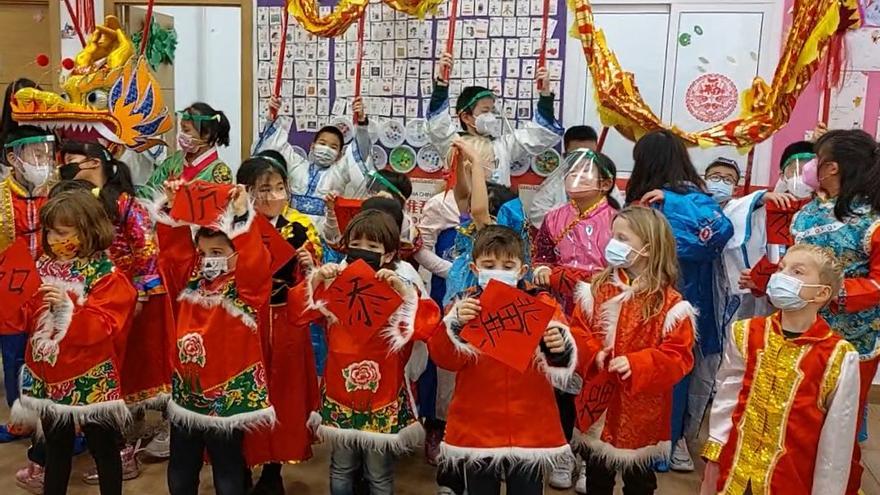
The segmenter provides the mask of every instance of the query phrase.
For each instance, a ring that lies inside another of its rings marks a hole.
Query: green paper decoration
[[[145,52],[148,63],[153,70],[158,70],[159,65],[163,63],[168,64],[173,64],[177,43],[177,38],[176,31],[173,27],[169,28],[162,28],[155,20],[151,20],[151,27],[149,40]],[[131,39],[135,47],[140,47],[143,31],[138,31],[132,35]]]
[[[678,41],[681,46],[687,46],[691,44],[691,35],[688,33],[681,33],[679,36]]]

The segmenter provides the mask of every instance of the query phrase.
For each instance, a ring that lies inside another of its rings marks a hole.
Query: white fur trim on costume
[[[545,375],[553,386],[560,389],[566,389],[569,387],[577,365],[577,349],[576,344],[571,334],[569,326],[557,321],[552,321],[548,324],[548,328],[554,327],[559,328],[566,346],[570,351],[570,356],[568,364],[564,367],[550,366],[546,357],[539,346],[535,351],[535,361],[539,370]]]
[[[601,306],[599,317],[599,325],[604,331],[604,346],[607,347],[613,346],[616,340],[616,333],[623,304],[624,304],[635,294],[631,287],[625,286],[620,293],[604,302]]]
[[[162,392],[153,397],[136,402],[131,402],[127,404],[132,413],[139,412],[146,410],[164,410],[167,406],[167,404],[170,400],[171,394]]]
[[[645,468],[649,467],[658,461],[668,461],[671,456],[672,445],[670,440],[663,441],[636,449],[624,449],[615,447],[601,440],[601,434],[604,429],[605,421],[605,413],[598,419],[585,434],[576,429],[572,443],[575,448],[580,451],[585,449],[608,467],[618,470],[624,468],[634,466]]]
[[[212,229],[218,230],[226,234],[230,239],[234,239],[250,230],[256,216],[253,201],[248,201],[247,206],[246,217],[243,222],[236,222],[235,219],[237,215],[235,214],[233,202],[229,202],[226,209],[216,221],[211,226]]]
[[[270,428],[276,423],[276,414],[273,406],[261,410],[238,414],[226,417],[212,416],[196,413],[177,404],[172,399],[168,401],[167,410],[170,421],[186,429],[199,429],[230,433],[234,430],[241,429],[250,431],[265,428]]]
[[[314,310],[318,311],[327,319],[327,323],[331,325],[338,321],[338,317],[334,314],[326,308],[326,301],[322,300],[316,301],[314,297],[314,285],[326,283],[323,279],[319,279],[320,275],[319,270],[313,267],[306,277],[307,282],[306,286],[307,290],[307,306],[305,311]],[[341,270],[345,265],[340,263]]]
[[[149,198],[143,198],[139,199],[140,204],[147,210],[155,223],[160,223],[172,227],[178,227],[190,225],[187,223],[172,219],[166,210],[167,200],[164,189],[161,187],[154,190],[154,195]]]
[[[457,335],[453,330],[453,326],[458,323],[458,310],[463,300],[463,299],[456,302],[448,313],[443,319],[443,322],[446,329],[447,335],[456,351],[469,357],[476,358],[481,353],[477,348],[466,342]]]
[[[73,421],[79,424],[88,423],[94,423],[105,424],[121,430],[131,419],[130,413],[123,400],[115,400],[79,406],[61,405],[49,399],[38,399],[22,394],[12,407],[12,419],[14,424],[24,424],[35,426],[40,423],[42,418],[53,418],[53,424],[59,424]]]
[[[255,332],[257,328],[257,324],[254,318],[243,311],[226,298],[219,294],[205,295],[199,293],[198,291],[187,288],[180,292],[178,296],[178,301],[183,302],[187,302],[207,308],[212,308],[220,306],[228,313],[234,317],[238,318],[248,327]]]
[[[592,292],[592,285],[587,282],[578,282],[575,289],[574,294],[575,301],[580,308],[584,316],[587,320],[591,319],[593,315],[594,305],[595,301]]]
[[[390,347],[390,353],[397,353],[407,345],[411,339],[414,333],[414,327],[415,317],[418,306],[419,296],[413,288],[412,291],[404,297],[402,303],[389,318],[386,327],[381,330],[380,334],[386,341]]]
[[[348,429],[341,429],[321,424],[317,429],[317,435],[323,441],[330,442],[338,446],[347,448],[354,447],[380,452],[391,452],[398,455],[409,452],[422,443],[424,439],[424,430],[420,422],[415,422],[405,427],[395,434],[390,434]]]
[[[444,465],[454,469],[463,462],[466,466],[487,467],[491,469],[501,469],[509,463],[527,471],[538,470],[546,471],[552,469],[562,462],[573,457],[571,447],[567,444],[556,447],[540,448],[507,447],[489,448],[459,447],[441,441],[440,448],[440,460]]]
[[[682,300],[672,306],[667,313],[664,321],[663,334],[664,337],[670,333],[684,318],[689,318],[695,331],[697,327],[696,320],[697,313],[694,307],[689,302]]]

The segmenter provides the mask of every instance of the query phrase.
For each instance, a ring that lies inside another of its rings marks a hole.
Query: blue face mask
[[[478,272],[478,281],[480,286],[484,288],[488,285],[489,281],[493,279],[510,286],[516,287],[519,281],[520,277],[517,271],[490,269],[480,269]]]
[[[635,252],[632,246],[616,239],[612,238],[606,246],[604,254],[606,261],[609,266],[617,268],[625,268],[631,266],[633,262],[629,256]]]
[[[707,188],[709,193],[716,202],[723,202],[728,200],[732,197],[734,186],[719,180],[719,181],[710,180],[706,182]]]

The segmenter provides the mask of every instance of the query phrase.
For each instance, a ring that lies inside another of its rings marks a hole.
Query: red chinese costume
[[[439,308],[433,301],[420,296],[416,290],[417,281],[407,279],[399,268],[397,274],[412,284],[415,293],[408,296],[388,320],[383,329],[366,341],[355,338],[355,333],[325,308],[324,287],[319,287],[311,294],[309,280],[291,290],[288,300],[306,297],[309,302],[309,311],[297,318],[298,324],[328,317],[327,331],[328,353],[325,370],[320,412],[313,414],[311,422],[317,429],[318,437],[342,445],[358,445],[368,449],[398,453],[407,451],[421,443],[425,432],[419,422],[415,402],[405,376],[405,369],[411,353],[413,340],[425,340],[440,320]]]
[[[620,380],[617,375],[609,375],[610,392],[606,410],[590,425],[585,414],[578,414],[577,426],[580,433],[576,441],[609,467],[650,466],[654,461],[667,460],[671,452],[671,416],[673,387],[693,368],[694,310],[675,289],[668,287],[663,295],[662,309],[653,317],[645,319],[642,308],[651,303],[645,295],[634,290],[624,270],[613,270],[608,281],[595,288],[585,282],[578,285],[572,326],[585,329],[586,341],[580,346],[579,371],[587,384],[576,399],[579,411],[589,402],[588,385],[598,378],[595,357],[603,348],[612,347],[611,357],[623,356],[629,359],[632,375],[626,380]]]
[[[170,338],[174,323],[172,308],[160,276],[158,266],[158,248],[155,241],[154,225],[147,209],[134,198],[125,193],[118,197],[114,240],[109,249],[109,254],[118,270],[127,276],[137,291],[141,311],[134,315],[132,327],[124,346],[126,350],[122,364],[122,383],[123,397],[129,404],[144,405],[153,403],[164,404],[170,393],[171,366],[168,354],[171,344]]]
[[[10,175],[0,183],[0,253],[4,250],[18,238],[23,237],[27,240],[27,244],[32,256],[36,259],[42,254],[42,248],[40,240],[41,232],[39,220],[39,211],[48,199],[44,196],[31,194]]]
[[[846,489],[856,430],[859,382],[858,354],[854,347],[835,333],[820,316],[804,334],[786,337],[781,331],[781,313],[739,321],[733,325],[721,368],[717,375],[717,389],[711,412],[709,438],[703,450],[703,457],[718,463],[719,473],[716,489],[718,493],[737,495],[745,493],[749,485],[753,494],[805,494],[824,495],[843,494]]]
[[[270,302],[260,310],[260,330],[264,358],[268,371],[268,385],[270,397],[278,420],[271,428],[264,428],[248,433],[244,440],[245,457],[248,465],[256,465],[271,462],[302,462],[312,457],[313,433],[307,425],[311,412],[318,409],[320,402],[315,361],[308,324],[294,325],[288,315],[301,315],[306,309],[306,298],[288,299],[288,289],[303,279],[304,274],[294,258],[274,274]],[[305,245],[316,260],[321,258],[322,250],[317,231],[308,217],[291,208],[286,208],[274,222],[274,226],[282,237],[296,249]]]
[[[27,328],[30,334],[25,361],[21,374],[21,397],[12,408],[15,421],[36,426],[41,417],[49,416],[62,420],[74,420],[80,423],[109,421],[120,426],[130,417],[123,399],[120,381],[120,355],[135,303],[136,293],[124,274],[117,270],[103,251],[87,259],[59,260],[44,256],[37,261],[37,269],[43,283],[63,289],[68,298],[66,302],[52,307],[45,304],[42,292],[38,292],[25,306],[21,314],[24,320],[13,323],[13,328]]]
[[[217,222],[216,229],[225,233],[235,248],[237,258],[235,271],[209,281],[202,275],[190,225],[176,222],[161,211],[157,216],[157,232],[160,249],[159,260],[163,278],[182,288],[179,294],[173,352],[172,396],[167,406],[170,419],[180,426],[222,430],[249,429],[272,424],[275,420],[275,413],[268,396],[267,377],[258,329],[258,311],[269,299],[271,280],[269,257],[257,228],[251,228],[255,213],[251,207],[243,220],[234,218],[230,205]]]
[[[449,409],[444,440],[440,448],[441,460],[450,463],[464,462],[500,464],[510,462],[518,466],[551,466],[573,454],[558,420],[559,413],[554,396],[554,386],[565,387],[574,373],[577,360],[577,351],[565,318],[555,300],[546,293],[540,293],[537,298],[555,308],[555,313],[548,327],[560,327],[566,343],[566,353],[558,356],[550,354],[542,343],[535,350],[534,359],[523,373],[489,356],[483,356],[478,349],[459,337],[461,326],[456,317],[456,303],[444,318],[442,326],[429,341],[430,358],[440,367],[456,373],[454,394]],[[478,298],[482,289],[471,289],[466,297]],[[546,328],[535,328],[530,331],[543,334]]]

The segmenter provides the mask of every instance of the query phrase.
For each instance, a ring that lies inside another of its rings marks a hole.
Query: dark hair
[[[193,242],[197,244],[199,240],[203,238],[207,239],[220,238],[222,237],[228,244],[228,245],[234,249],[234,245],[227,235],[221,230],[214,229],[209,227],[200,227],[195,233]]]
[[[12,150],[6,149],[6,145],[20,139],[32,137],[45,136],[53,135],[51,132],[35,126],[29,125],[19,125],[21,126],[11,128],[3,137],[3,147],[0,159],[1,162],[11,167],[13,165],[7,161],[6,154]]]
[[[259,179],[273,173],[279,175],[286,185],[287,183],[287,170],[274,162],[262,156],[254,156],[241,163],[236,175],[236,183],[244,185],[248,187],[255,187]]]
[[[283,169],[284,169],[286,179],[286,173],[288,164],[286,160],[283,155],[279,152],[275,150],[271,149],[266,149],[255,154],[254,157],[264,158]]]
[[[61,156],[70,154],[81,155],[100,161],[102,169],[106,182],[100,189],[98,198],[102,203],[112,222],[116,223],[120,222],[118,201],[121,194],[127,194],[133,202],[135,191],[129,167],[125,163],[115,159],[107,149],[99,143],[91,142],[65,141],[61,149]],[[131,206],[130,202],[126,208],[126,217]],[[61,167],[66,166],[62,163]]]
[[[109,248],[113,241],[115,234],[114,228],[103,205],[87,190],[76,188],[60,192],[51,197],[40,210],[40,220],[42,227],[42,242],[44,252],[54,255],[49,245],[47,231],[59,224],[76,228],[79,236],[81,254],[87,256]]]
[[[323,127],[316,133],[314,138],[313,143],[323,134],[331,134],[335,136],[338,140],[340,144],[340,151],[345,144],[345,140],[344,135],[340,129],[335,126],[329,125]]]
[[[867,133],[859,129],[852,130],[830,130],[816,141],[815,149],[820,163],[831,161],[836,162],[839,168],[840,190],[835,202],[834,215],[841,223],[854,214],[852,207],[854,200],[861,199],[868,200],[875,211],[880,211],[880,153],[877,142]]]
[[[498,215],[500,208],[506,203],[517,198],[519,196],[510,188],[494,182],[488,181],[486,183],[489,205],[489,214],[494,217]]]
[[[476,234],[473,241],[472,258],[475,262],[480,257],[486,255],[494,255],[501,258],[504,257],[518,259],[525,264],[525,247],[522,239],[518,233],[509,227],[495,224],[486,226],[479,230]]]
[[[83,179],[74,179],[72,180],[61,180],[51,188],[48,194],[48,198],[51,198],[65,191],[78,190],[83,190],[91,192],[96,187],[90,182]]]
[[[2,107],[2,115],[0,115],[0,141],[5,141],[4,136],[11,130],[19,126],[17,122],[13,120],[11,104],[13,95],[19,90],[25,88],[35,88],[39,89],[39,86],[32,80],[25,78],[21,78],[14,81],[8,85],[5,91],[4,100]]]
[[[476,101],[472,101],[478,94],[491,91],[488,88],[480,86],[469,86],[464,88],[463,88],[456,102],[456,112],[459,116],[464,113],[472,115]],[[459,118],[462,129],[467,130],[465,123]]]
[[[598,136],[596,131],[593,127],[585,125],[571,126],[565,131],[563,139],[565,151],[567,150],[570,142],[574,140],[579,141],[589,141],[598,142]]]
[[[229,146],[230,142],[230,134],[231,126],[224,112],[215,109],[206,103],[202,102],[196,102],[185,109],[185,112],[195,115],[213,117],[217,116],[217,119],[204,120],[200,122],[197,128],[202,139],[212,146],[218,145]]]
[[[405,207],[405,203],[410,197],[412,193],[412,182],[408,176],[399,172],[391,170],[381,170],[377,172],[397,189],[403,197],[402,198],[394,191],[389,190],[385,185],[378,181],[376,181],[375,185],[385,191],[393,195],[396,200],[400,203],[401,208]]]
[[[640,200],[644,194],[655,189],[667,188],[677,192],[684,193],[691,187],[696,187],[705,191],[705,184],[693,165],[683,141],[679,137],[667,130],[659,130],[650,132],[637,141],[633,150],[634,166],[626,189],[626,202],[629,204]]]
[[[606,200],[615,210],[619,210],[621,206],[613,195],[614,187],[616,183],[617,173],[616,165],[610,157],[600,152],[594,152],[597,158],[596,162],[599,166],[599,170],[601,178],[612,182],[612,186],[606,194]]]
[[[808,141],[797,141],[790,144],[784,149],[780,158],[779,167],[782,170],[789,158],[795,155],[805,153],[814,153],[814,144]]]
[[[737,181],[741,180],[741,171],[737,163],[733,160],[721,157],[714,160],[707,166],[705,171],[705,175],[708,175],[709,171],[714,168],[722,167],[727,168],[732,170],[736,173]]]
[[[392,217],[399,229],[402,227],[404,217],[403,210],[399,202],[394,199],[381,196],[377,196],[366,199],[362,204],[361,211],[366,211],[371,209],[381,211]]]
[[[382,244],[386,253],[395,253],[395,260],[400,246],[400,231],[394,220],[388,213],[375,209],[366,209],[356,214],[345,228],[340,243],[343,248],[347,249],[351,241],[364,238],[370,241]]]

